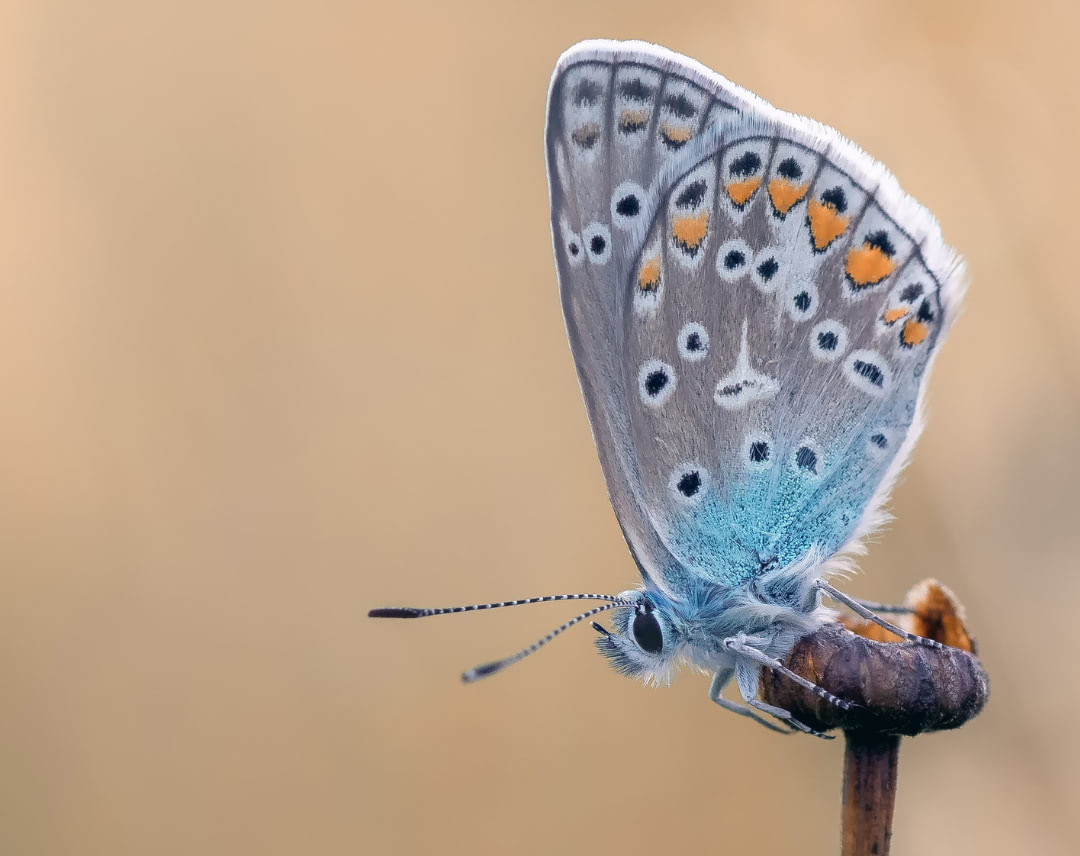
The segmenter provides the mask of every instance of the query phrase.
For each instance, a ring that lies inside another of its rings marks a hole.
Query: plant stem
[[[842,856],[888,856],[892,831],[892,820],[898,768],[899,736],[852,731],[845,733],[846,745],[843,781]]]

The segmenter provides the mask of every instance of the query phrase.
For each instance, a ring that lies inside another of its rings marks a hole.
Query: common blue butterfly
[[[640,42],[587,41],[570,48],[559,60],[549,89],[546,140],[553,245],[568,335],[612,504],[643,580],[638,588],[615,595],[562,595],[446,609],[379,609],[373,617],[415,617],[556,600],[589,599],[603,601],[515,655],[464,673],[468,682],[522,659],[568,628],[603,611],[615,610],[612,630],[595,623],[598,648],[619,672],[658,681],[682,661],[713,672],[710,697],[722,706],[775,728],[755,710],[813,734],[787,712],[756,699],[759,668],[779,670],[837,704],[847,704],[785,669],[779,661],[800,637],[830,619],[823,595],[891,628],[869,608],[828,584],[883,518],[881,507],[918,437],[926,375],[958,308],[964,281],[962,260],[944,242],[933,215],[904,193],[888,170],[833,130],[809,119],[783,112],[686,57]],[[744,705],[721,695],[734,676]]]

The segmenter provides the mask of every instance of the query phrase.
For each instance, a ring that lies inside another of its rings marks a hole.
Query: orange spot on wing
[[[745,204],[756,191],[761,183],[761,179],[755,177],[727,184],[725,189],[729,197],[736,206],[741,206]]]
[[[663,122],[660,126],[660,133],[667,141],[677,147],[683,145],[692,137],[693,133],[692,128],[675,126]]]
[[[600,126],[594,123],[590,123],[580,126],[571,133],[571,138],[577,145],[590,150],[600,137]]]
[[[890,325],[902,319],[908,315],[910,310],[902,307],[897,307],[886,311],[882,316],[882,319],[885,323]]]
[[[864,244],[861,248],[849,250],[847,256],[845,269],[848,276],[856,287],[866,287],[878,283],[892,272],[895,268],[895,263],[879,248]]]
[[[851,219],[837,212],[834,206],[812,199],[808,204],[807,213],[814,245],[817,250],[823,250],[834,240],[845,231]]]
[[[908,320],[904,326],[901,336],[902,344],[911,347],[919,344],[925,340],[928,334],[928,327],[925,323],[914,320]]]
[[[692,135],[692,130],[685,127],[677,127],[671,126],[665,123],[661,127],[662,132],[669,140],[682,143],[688,141]]]
[[[655,292],[659,289],[661,268],[659,257],[654,257],[643,264],[640,271],[638,280],[639,288],[642,292]]]
[[[623,132],[630,133],[640,130],[645,127],[648,122],[650,114],[648,110],[634,109],[624,109],[620,112],[619,119],[619,127]]]
[[[702,211],[697,214],[673,219],[672,224],[672,234],[675,241],[679,246],[692,252],[697,250],[707,233],[709,215],[708,211]]]
[[[808,183],[797,185],[785,179],[780,178],[771,180],[768,185],[768,191],[774,207],[782,216],[804,197],[809,187]]]

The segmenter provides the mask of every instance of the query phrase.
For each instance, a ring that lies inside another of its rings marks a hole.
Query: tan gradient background
[[[841,746],[768,733],[708,705],[705,678],[683,673],[668,690],[647,690],[614,674],[591,650],[591,630],[577,632],[497,679],[463,688],[460,669],[516,649],[571,614],[565,605],[413,623],[376,623],[363,617],[372,605],[440,605],[563,591],[620,590],[637,580],[603,487],[563,330],[550,251],[541,132],[548,74],[562,49],[588,36],[645,37],[690,54],[781,106],[830,122],[890,165],[969,259],[973,288],[931,385],[931,424],[893,504],[898,520],[872,548],[852,593],[894,600],[923,575],[941,575],[965,600],[994,683],[990,708],[966,730],[909,741],[902,755],[894,853],[1068,853],[1080,833],[1080,747],[1073,622],[1080,593],[1077,483],[1080,479],[1080,295],[1076,278],[1078,13],[1071,2],[815,4],[789,2],[458,4],[34,2],[4,4],[0,25],[0,852],[16,854],[836,853]]]

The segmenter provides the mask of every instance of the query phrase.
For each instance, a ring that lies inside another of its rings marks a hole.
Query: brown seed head
[[[934,648],[914,642],[904,642],[875,624],[859,622],[831,623],[800,639],[784,661],[786,666],[837,696],[859,703],[863,707],[845,712],[769,669],[761,670],[761,696],[766,702],[786,708],[803,722],[816,729],[909,735],[958,727],[979,713],[988,698],[988,678],[977,657],[975,643],[964,625],[963,609],[950,590],[935,580],[926,580],[911,590],[905,603],[915,611],[896,622],[906,630],[943,643],[948,648]]]

